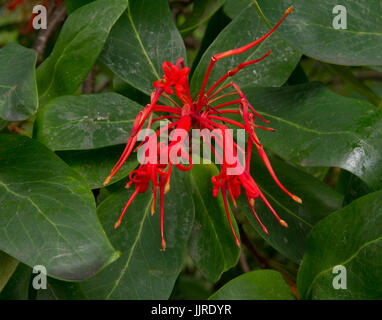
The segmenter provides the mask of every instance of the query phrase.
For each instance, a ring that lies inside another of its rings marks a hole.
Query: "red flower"
[[[163,67],[164,75],[161,80],[153,82],[153,86],[156,88],[162,88],[166,94],[173,95],[174,93],[172,87],[174,87],[176,95],[181,101],[185,101],[186,98],[185,95],[190,99],[188,79],[188,75],[190,71],[189,67],[185,69],[182,58],[174,65],[167,61],[163,63]],[[183,65],[183,70],[178,66]]]
[[[121,157],[106,180],[105,185],[109,182],[130,155],[137,141],[138,134],[146,123],[149,129],[154,122],[164,119],[172,120],[168,125],[150,136],[149,139],[156,139],[165,130],[173,131],[178,137],[168,145],[159,144],[156,150],[156,159],[140,166],[130,174],[130,180],[126,186],[135,185],[135,190],[125,207],[115,227],[119,226],[123,216],[131,203],[138,193],[146,192],[151,182],[154,198],[152,209],[153,214],[158,186],[160,197],[161,230],[162,250],[166,248],[163,220],[164,210],[164,196],[170,188],[170,177],[174,165],[180,170],[186,171],[192,168],[191,156],[180,148],[184,141],[188,138],[187,134],[191,128],[207,129],[207,136],[215,141],[215,145],[220,147],[223,151],[221,156],[210,143],[209,146],[221,163],[219,175],[212,177],[212,191],[214,198],[221,192],[223,197],[226,213],[237,245],[240,246],[239,240],[234,231],[228,209],[227,191],[236,207],[236,200],[240,195],[243,188],[252,211],[265,233],[269,233],[255,212],[254,205],[255,199],[261,198],[282,226],[287,227],[287,223],[278,216],[257,185],[250,173],[250,164],[253,145],[257,149],[261,158],[278,186],[297,202],[301,204],[301,199],[291,193],[281,184],[273,170],[266,154],[255,132],[255,128],[273,131],[271,128],[259,126],[255,123],[256,117],[267,123],[269,122],[262,118],[251,105],[239,87],[233,82],[217,88],[223,81],[239,72],[242,68],[260,61],[269,55],[270,51],[259,59],[243,63],[223,76],[206,91],[206,86],[211,70],[217,61],[228,56],[239,54],[253,47],[268,37],[280,24],[291,11],[292,7],[287,10],[282,18],[269,32],[259,39],[247,45],[240,48],[217,54],[212,57],[199,94],[194,101],[190,95],[188,79],[189,69],[184,66],[183,59],[179,59],[175,65],[166,61],[163,65],[164,75],[161,80],[153,82],[156,89],[152,93],[151,101],[137,116],[133,126],[132,132],[125,149]],[[245,130],[249,136],[246,153],[235,143],[226,123]],[[166,98],[173,106],[161,105],[157,104],[160,95]],[[217,105],[215,102],[233,95],[238,96],[234,100]],[[233,114],[239,114],[242,118],[242,123],[228,117]],[[237,157],[238,153],[245,155],[245,165],[241,164]],[[178,157],[189,160],[189,165],[185,166],[178,161]],[[163,163],[159,161],[164,155],[169,157],[168,163]],[[182,106],[169,96],[173,95],[174,91]],[[232,88],[234,92],[218,95],[228,88]],[[154,112],[160,112],[166,114],[153,119]],[[236,109],[227,109],[227,107],[237,105]]]

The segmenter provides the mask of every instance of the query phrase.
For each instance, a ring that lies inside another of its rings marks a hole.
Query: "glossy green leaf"
[[[278,131],[272,132],[259,131],[259,138],[266,147],[286,159],[304,166],[339,167],[347,170],[358,176],[370,186],[375,189],[382,187],[382,146],[380,142],[382,138],[382,112],[367,102],[343,97],[335,94],[320,83],[311,83],[302,85],[292,86],[278,89],[274,88],[262,88],[248,87],[243,90],[249,100],[261,115],[271,121],[270,125]]]
[[[130,0],[126,11],[113,28],[101,56],[102,61],[114,72],[124,80],[134,87],[150,95],[153,90],[153,81],[160,79],[163,74],[162,64],[166,61],[174,63],[181,57],[186,58],[186,54],[183,41],[174,23],[169,9],[167,0]]]
[[[189,242],[189,253],[199,269],[206,278],[212,282],[216,282],[220,277],[223,272],[236,265],[240,254],[240,250],[237,246],[226,216],[223,199],[220,193],[218,198],[214,198],[212,194],[212,186],[211,177],[220,173],[214,164],[195,165],[190,172],[195,209],[195,222]],[[231,219],[237,234],[239,236],[235,219],[231,212]]]
[[[193,30],[209,20],[222,6],[226,0],[195,0],[193,4],[193,10],[191,14],[187,18],[183,24],[179,27],[180,31],[183,35],[189,34]]]
[[[0,251],[0,292],[1,292],[8,281],[15,271],[19,263],[19,261],[13,258],[4,252]]]
[[[276,23],[289,6],[294,5],[295,9],[285,21],[284,26],[280,31],[280,35],[295,48],[307,55],[316,59],[340,65],[382,65],[382,26],[380,22],[382,9],[382,5],[380,1],[361,0],[357,1],[349,0],[344,0],[338,3],[328,0],[317,1],[313,0],[264,0],[258,1],[264,14],[271,24]],[[337,29],[333,27],[334,20],[341,12],[333,13],[333,9],[336,5],[341,5],[346,8],[347,24],[346,29]]]
[[[205,282],[203,278],[199,279],[195,279],[195,277],[184,274],[181,274],[178,278],[171,296],[169,300],[206,300],[210,296],[212,292],[212,288],[209,288],[209,284]]]
[[[222,9],[220,9],[212,16],[207,25],[198,51],[192,62],[192,66],[191,71],[189,76],[191,78],[204,53],[209,47],[222,30],[231,22],[230,18],[226,16]]]
[[[38,101],[35,74],[35,67],[37,55],[34,50],[25,48],[17,44],[11,43],[0,49],[0,117],[6,120],[15,121],[24,120],[30,117],[37,111],[38,105]]]
[[[103,94],[99,94],[75,96],[68,96],[57,98],[44,107],[39,113],[35,126],[35,137],[43,143],[53,150],[82,150],[100,148],[108,146],[126,143],[130,135],[133,123],[138,113],[143,108],[141,106],[129,99],[114,93],[107,93]]]
[[[25,137],[8,135],[0,135],[0,249],[24,263],[32,267],[36,265],[44,265],[47,269],[48,274],[54,277],[71,280],[82,280],[94,274],[117,257],[96,216],[94,198],[88,187],[79,175],[72,170],[61,160],[49,150],[38,142]]]
[[[252,84],[258,86],[280,86],[285,83],[295,68],[300,59],[301,55],[291,47],[276,33],[262,43],[251,49],[239,55],[224,58],[216,63],[210,75],[207,87],[211,85],[227,72],[243,62],[260,58],[270,50],[272,50],[271,54],[265,59],[254,65],[249,66],[241,71],[231,79],[240,86]],[[247,9],[243,11],[222,31],[204,54],[192,78],[192,91],[195,93],[201,86],[205,74],[211,59],[214,54],[226,51],[243,46],[254,41],[267,33],[270,29],[261,18],[253,5],[250,5]],[[280,30],[284,27],[280,25]],[[245,25],[245,31],[242,29]]]
[[[382,299],[382,210],[382,190],[365,196],[355,201],[346,207],[334,213],[317,224],[313,229],[308,239],[307,251],[298,274],[298,290],[300,297],[318,299]],[[337,284],[335,277],[340,275],[338,271],[333,272],[333,268],[340,265],[346,268],[346,276],[339,283],[346,281],[346,289],[335,289],[333,283]]]
[[[77,9],[81,7],[90,3],[91,2],[96,1],[94,0],[65,0],[65,4],[67,12],[70,14],[71,13]]]
[[[245,9],[251,4],[252,0],[226,0],[224,5],[223,8],[224,12],[232,19],[233,19],[238,15],[239,15],[241,11]]]
[[[372,192],[365,182],[356,176],[345,170],[341,170],[338,179],[336,186],[336,190],[344,195],[344,205],[348,204],[360,197]]]
[[[269,232],[269,235],[266,235],[255,218],[249,206],[247,198],[244,195],[239,198],[238,205],[238,210],[246,216],[251,224],[263,238],[277,250],[295,262],[300,262],[306,250],[306,239],[312,227],[321,219],[340,208],[343,200],[343,196],[336,192],[321,181],[275,157],[269,157],[273,168],[281,182],[290,192],[297,195],[302,199],[303,203],[299,204],[295,202],[279,188],[260,159],[256,154],[252,167],[252,174],[256,182],[272,206],[280,217],[287,222],[288,228],[282,227],[261,199],[255,200],[255,208],[256,212]]]
[[[73,169],[83,176],[91,189],[101,188],[105,180],[121,155],[125,147],[124,145],[120,145],[98,149],[91,150],[65,151],[57,152],[57,155],[62,159]],[[119,181],[129,175],[130,172],[139,164],[134,154],[120,169],[112,179],[109,185]]]
[[[102,49],[112,27],[126,8],[127,0],[98,0],[80,8],[70,15],[63,26],[58,39],[51,54],[41,65],[38,69],[37,75],[40,98],[40,102],[43,106],[50,100],[55,97],[74,93],[86,77],[99,55]]]
[[[37,295],[37,300],[85,300],[86,298],[83,293],[79,282],[69,282],[57,280],[52,278],[47,278],[47,289],[42,290],[38,290]]]
[[[226,284],[211,296],[209,299],[218,300],[293,300],[294,297],[292,292],[282,277],[280,273],[272,270],[258,270],[246,273],[232,280]]]
[[[98,214],[111,241],[116,248],[122,252],[121,258],[94,277],[82,283],[85,295],[91,299],[168,299],[171,293],[176,280],[182,267],[187,243],[194,220],[194,207],[186,175],[175,170],[172,174],[170,191],[165,195],[164,222],[167,247],[166,251],[161,251],[159,196],[156,205],[155,215],[151,216],[152,195],[150,188],[146,193],[137,195],[128,210],[120,227],[115,231],[113,227],[126,203],[134,190],[126,190],[115,193],[102,202],[98,208]]]

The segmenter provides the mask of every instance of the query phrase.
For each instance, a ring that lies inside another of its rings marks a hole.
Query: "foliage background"
[[[0,299],[378,299],[382,298],[382,137],[382,3],[377,0],[342,0],[348,15],[348,30],[335,30],[332,26],[334,1],[294,0],[173,0],[65,0],[65,7],[54,1],[48,1],[49,30],[23,32],[35,1],[27,1],[12,12],[1,6],[0,15]],[[222,199],[213,199],[210,178],[218,169],[213,165],[195,166],[189,174],[176,173],[165,206],[168,250],[160,252],[159,216],[149,217],[152,195],[144,194],[136,199],[120,229],[114,231],[113,226],[131,191],[124,189],[124,181],[137,162],[129,160],[107,188],[102,183],[122,151],[136,114],[149,100],[153,82],[161,77],[161,62],[184,56],[192,69],[191,82],[193,92],[198,89],[212,55],[253,41],[268,30],[292,3],[296,8],[273,36],[249,52],[220,61],[210,78],[215,79],[241,62],[261,56],[271,48],[273,54],[253,68],[241,71],[235,78],[259,113],[271,121],[277,133],[259,132],[276,172],[287,187],[304,200],[302,205],[295,204],[277,187],[259,160],[255,160],[255,179],[278,213],[290,225],[287,230],[279,226],[262,203],[256,203],[256,210],[270,232],[269,236],[263,234],[244,200],[230,211],[236,218],[242,244],[241,251],[236,247],[225,216]],[[36,291],[31,287],[32,267],[39,264],[48,267],[48,289]],[[333,268],[336,264],[347,267],[347,290],[333,289]]]

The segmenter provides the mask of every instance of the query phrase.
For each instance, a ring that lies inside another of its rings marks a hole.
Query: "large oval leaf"
[[[85,294],[92,299],[168,299],[172,291],[176,279],[182,267],[187,243],[194,220],[194,206],[185,174],[174,170],[172,174],[170,191],[166,194],[164,210],[165,220],[165,233],[167,245],[166,251],[161,251],[159,209],[159,194],[154,217],[150,216],[152,197],[150,188],[146,193],[138,195],[129,208],[119,229],[114,231],[113,227],[127,201],[132,194],[132,190],[126,190],[115,193],[102,202],[98,208],[98,214],[114,246],[122,252],[120,259],[94,277],[82,283]]]
[[[38,265],[45,265],[50,276],[71,280],[80,280],[89,277],[116,258],[116,254],[106,236],[96,216],[94,198],[85,182],[60,159],[48,149],[39,143],[26,137],[7,135],[0,135],[0,249],[31,267]]]
[[[280,273],[272,270],[256,270],[242,275],[230,281],[210,297],[209,299],[220,300],[293,300],[294,297],[292,292],[282,277]]]
[[[98,149],[91,150],[65,151],[57,152],[57,155],[62,159],[73,169],[83,176],[91,189],[95,189],[103,187],[103,183],[118,159],[121,155],[125,147],[124,145],[120,145]],[[138,160],[132,156],[131,159],[128,159],[113,178],[108,185],[115,183],[126,177],[138,164]]]
[[[24,120],[30,117],[37,111],[38,105],[37,89],[35,75],[35,66],[37,58],[37,54],[34,50],[25,48],[17,44],[11,43],[0,50],[0,117],[6,120],[15,121]]]
[[[248,6],[249,6],[252,1],[253,0],[226,0],[224,5],[223,7],[224,13],[232,19],[233,19],[238,15],[239,15],[242,10],[243,10]]]
[[[300,59],[301,55],[291,47],[276,33],[275,33],[262,43],[244,53],[219,60],[215,65],[210,76],[207,87],[211,85],[227,72],[243,62],[257,59],[264,55],[268,50],[272,50],[271,54],[264,60],[254,65],[248,67],[240,71],[233,79],[238,85],[275,86],[280,86],[285,83],[295,68]],[[195,94],[200,89],[203,79],[211,59],[214,54],[243,46],[254,41],[264,35],[270,29],[260,17],[255,7],[251,4],[247,9],[243,11],[222,31],[204,54],[192,77],[192,89]],[[245,25],[245,32],[242,30]],[[284,27],[280,25],[280,30]]]
[[[381,265],[382,257],[382,190],[365,196],[355,201],[348,206],[324,219],[314,227],[309,237],[307,251],[298,274],[298,291],[301,298],[326,299],[382,299],[382,269]],[[346,275],[340,270],[343,277],[341,282],[346,281],[346,289],[335,289],[333,283],[338,271],[333,272],[333,268],[340,265],[346,268]]]
[[[57,280],[52,278],[47,278],[47,288],[44,290],[38,290],[36,299],[41,300],[85,300],[86,298],[81,290],[80,283],[76,282],[69,282]]]
[[[35,124],[35,137],[43,143],[53,150],[82,150],[100,148],[124,143],[128,140],[133,124],[138,112],[143,109],[141,106],[129,99],[114,93],[106,93],[104,94],[99,94],[75,96],[68,96],[57,98],[43,108],[40,112]]]
[[[98,0],[76,10],[66,21],[60,33],[59,37],[51,54],[41,65],[38,69],[37,75],[40,98],[40,103],[43,105],[53,98],[58,96],[75,93],[79,86],[86,77],[99,55],[102,49],[112,27],[117,20],[126,8],[127,4],[126,0]]]
[[[183,41],[174,23],[169,9],[167,0],[130,0],[126,11],[113,28],[101,56],[102,61],[114,72],[124,80],[134,87],[150,95],[153,89],[153,81],[157,80],[162,77],[163,72],[162,65],[165,60],[174,63],[181,57],[186,58],[186,54]]]
[[[336,64],[347,65],[382,65],[382,26],[380,22],[382,10],[382,5],[381,1],[360,0],[356,1],[350,0],[344,0],[339,3],[328,0],[317,1],[313,0],[264,0],[259,2],[262,10],[271,24],[275,23],[289,6],[294,5],[295,9],[291,15],[286,19],[284,27],[280,31],[280,35],[294,47],[307,55],[320,60]],[[333,24],[334,19],[341,12],[333,13],[333,9],[339,4],[346,8],[347,29],[334,29]]]
[[[380,142],[382,138],[382,112],[372,105],[363,101],[343,97],[335,94],[319,83],[311,83],[302,85],[292,86],[278,89],[274,88],[261,88],[249,87],[243,89],[249,100],[261,115],[271,121],[271,126],[275,128],[278,132],[259,132],[260,139],[265,146],[286,159],[304,166],[340,167],[353,173],[362,179],[371,187],[375,189],[382,187],[382,146]]]
[[[212,176],[218,174],[217,166],[204,164],[205,165],[195,165],[190,173],[191,182],[195,208],[195,222],[189,242],[189,248],[190,254],[199,269],[206,278],[212,282],[216,282],[220,277],[223,272],[236,265],[240,254],[240,250],[237,246],[228,222],[224,207],[224,202],[220,193],[218,198],[214,198],[212,194],[212,184],[211,180]],[[231,212],[231,219],[237,234],[239,236],[235,220]]]
[[[343,196],[336,192],[327,185],[308,174],[280,160],[276,157],[270,157],[270,161],[279,179],[288,190],[302,198],[303,204],[297,204],[277,186],[257,154],[252,166],[252,174],[256,182],[272,206],[276,211],[280,217],[288,223],[288,228],[282,227],[266,205],[260,199],[255,202],[255,209],[261,220],[269,231],[269,235],[266,235],[255,218],[248,204],[247,198],[242,196],[238,202],[238,210],[244,213],[251,224],[264,239],[277,250],[295,262],[300,262],[305,252],[306,246],[306,239],[312,227],[321,219],[340,208],[343,200]]]

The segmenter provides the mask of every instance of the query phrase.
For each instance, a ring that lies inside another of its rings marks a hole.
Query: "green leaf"
[[[35,132],[35,137],[43,143],[53,150],[79,150],[94,149],[114,145],[126,143],[130,135],[133,123],[138,113],[143,107],[129,99],[114,93],[105,93],[103,94],[98,94],[75,96],[66,96],[55,99],[43,108],[40,112],[36,121]]]
[[[103,201],[98,208],[98,214],[111,241],[116,248],[122,252],[121,258],[94,277],[82,283],[82,287],[87,297],[92,299],[168,299],[171,293],[176,280],[182,267],[187,243],[194,220],[194,206],[185,174],[174,170],[172,174],[170,191],[165,195],[164,216],[165,235],[167,244],[167,250],[161,252],[159,194],[157,199],[155,216],[150,216],[152,197],[150,188],[145,194],[138,194],[129,208],[120,227],[115,231],[113,227],[126,203],[132,194],[132,190],[124,190],[113,194]]]
[[[291,192],[302,198],[303,204],[298,204],[282,191],[274,181],[257,154],[252,166],[252,175],[267,199],[280,217],[287,222],[288,228],[282,227],[261,199],[255,200],[255,209],[260,219],[269,231],[269,235],[266,235],[254,216],[249,206],[248,201],[245,195],[240,197],[238,203],[238,210],[245,214],[250,223],[265,240],[277,250],[295,262],[300,262],[305,252],[306,246],[306,239],[312,227],[321,219],[340,208],[344,197],[322,182],[308,174],[273,156],[269,158],[276,174],[283,185]]]
[[[292,292],[282,277],[280,273],[272,270],[258,270],[246,273],[232,280],[226,284],[220,289],[212,295],[209,299],[214,300],[293,300],[294,297]]]
[[[282,88],[261,88],[249,87],[243,89],[248,99],[262,116],[271,121],[271,125],[277,132],[258,131],[260,140],[269,149],[286,159],[304,166],[338,167],[348,170],[359,177],[374,189],[382,188],[382,146],[380,142],[382,138],[382,112],[367,102],[349,98],[337,95],[318,82]]]
[[[86,298],[83,293],[79,282],[69,282],[57,280],[52,278],[47,278],[47,289],[42,290],[38,290],[37,295],[37,300],[85,300]]]
[[[63,26],[58,39],[51,54],[41,65],[38,69],[37,75],[41,106],[44,105],[50,100],[55,97],[74,93],[86,77],[97,59],[102,49],[112,27],[126,8],[127,3],[126,0],[98,0],[80,8],[70,15]]]
[[[241,11],[247,8],[252,2],[251,0],[226,0],[224,5],[223,7],[224,13],[232,19],[233,19],[238,15],[239,15]]]
[[[88,187],[79,176],[54,154],[38,142],[22,136],[0,135],[0,249],[24,263],[32,267],[36,265],[44,265],[47,269],[48,274],[54,277],[71,280],[82,280],[94,274],[100,269],[114,260],[117,256],[106,236],[95,214],[95,205],[93,196]]]
[[[35,74],[35,67],[37,55],[34,50],[25,48],[17,44],[11,43],[0,49],[0,117],[6,120],[15,121],[24,120],[30,117],[37,111],[38,105],[38,101]]]
[[[345,208],[334,213],[317,224],[313,229],[308,239],[307,251],[298,274],[298,290],[300,297],[307,299],[382,299],[382,215],[382,190],[365,196],[353,202]],[[333,272],[333,268],[339,265],[346,267],[346,289],[334,289],[333,283],[337,274]]]
[[[223,199],[220,193],[218,198],[214,198],[212,194],[212,186],[211,177],[220,173],[214,164],[204,165],[194,165],[190,173],[195,209],[195,223],[191,235],[189,243],[189,251],[192,258],[203,275],[211,282],[216,282],[224,272],[237,264],[241,250],[237,246],[233,235],[225,212]],[[231,219],[235,229],[237,236],[239,236],[238,229],[234,217],[231,212]]]
[[[336,186],[336,190],[344,195],[344,205],[348,204],[360,197],[372,192],[365,182],[364,182],[356,176],[345,170],[341,170],[338,179]]]
[[[195,0],[193,3],[193,10],[191,14],[187,18],[185,21],[179,28],[182,35],[186,35],[201,25],[206,22],[221,8],[225,1],[226,0]]]
[[[96,1],[94,0],[65,0],[65,4],[67,12],[70,14],[71,13],[77,9],[81,7],[90,3],[91,2]]]
[[[300,59],[301,55],[291,47],[275,32],[265,41],[253,48],[241,54],[222,59],[217,62],[212,70],[207,86],[209,87],[223,75],[243,62],[257,59],[266,54],[268,50],[272,50],[271,54],[263,60],[240,71],[237,75],[232,78],[239,86],[252,84],[258,86],[280,86],[285,83],[295,68]],[[268,32],[270,28],[262,20],[254,6],[250,5],[247,9],[241,12],[218,36],[203,56],[193,75],[191,86],[194,93],[200,88],[205,74],[211,59],[214,54],[226,51],[243,46],[256,40]],[[280,30],[284,27],[280,25]]]
[[[100,59],[115,73],[125,81],[134,87],[150,95],[153,90],[153,81],[160,79],[163,73],[162,65],[166,60],[175,63],[180,57],[187,58],[183,41],[174,23],[169,9],[167,0],[130,0],[126,11],[113,28]]]
[[[90,150],[70,151],[65,151],[57,152],[57,155],[62,159],[73,169],[83,176],[91,189],[95,189],[103,187],[103,183],[121,155],[125,147],[124,145],[117,145],[119,146],[106,147],[106,148]],[[129,175],[129,173],[137,166],[138,161],[132,157],[132,159],[128,159],[108,185],[112,184],[119,181]]]
[[[212,292],[212,288],[210,288],[209,284],[203,278],[197,279],[193,276],[182,273],[177,280],[173,291],[171,296],[169,300],[206,300],[210,296]]]
[[[378,65],[382,65],[382,25],[380,22],[382,8],[380,1],[358,0],[360,1],[344,0],[339,3],[334,2],[331,0],[323,0],[318,3],[314,0],[267,0],[258,2],[264,14],[271,24],[276,23],[289,6],[294,5],[295,8],[285,21],[284,26],[280,31],[280,35],[292,45],[296,49],[313,58],[335,64],[346,65],[369,65],[373,64]],[[335,29],[332,22],[339,13],[334,14],[333,9],[338,3],[346,8],[347,14],[347,29]]]
[[[32,269],[24,264],[20,263],[17,267],[13,275],[4,288],[0,294],[0,300],[27,300],[29,295],[29,290],[32,274]]]
[[[0,251],[0,292],[2,291],[4,287],[15,271],[19,263],[20,262],[10,256],[4,252]]]

